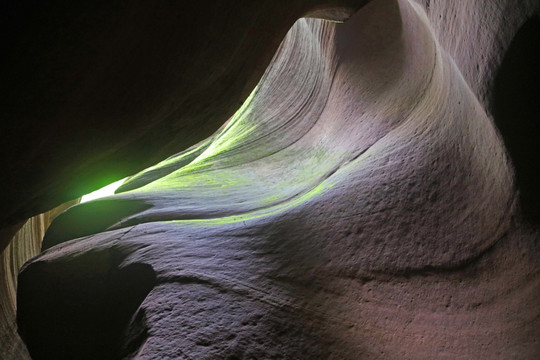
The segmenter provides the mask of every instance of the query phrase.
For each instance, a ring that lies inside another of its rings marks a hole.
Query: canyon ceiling
[[[2,198],[0,216],[0,359],[540,359],[540,104],[540,0],[408,0],[118,1],[59,1],[7,1],[2,12],[1,103]],[[128,175],[115,195],[72,206],[80,196]]]

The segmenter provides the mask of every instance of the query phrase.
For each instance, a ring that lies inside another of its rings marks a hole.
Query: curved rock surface
[[[234,5],[209,0],[195,1],[128,1],[24,1],[10,0],[3,3],[0,18],[3,55],[0,59],[0,82],[2,87],[0,136],[2,200],[0,204],[0,229],[22,223],[29,218],[145,168],[211,135],[232,115],[258,82],[286,32],[299,17],[312,15],[338,19],[346,17],[365,4],[367,0],[289,0],[236,1]],[[0,238],[0,249],[4,248],[12,237]]]
[[[540,275],[539,226],[525,216],[519,190],[521,185],[506,149],[507,133],[499,134],[491,113],[496,72],[519,29],[539,8],[538,1],[458,2],[373,0],[343,25],[315,19],[299,19],[281,44],[265,74],[239,110],[218,132],[200,143],[132,177],[114,196],[73,207],[58,217],[47,232],[43,246],[45,252],[25,265],[19,277],[18,310],[19,328],[34,359],[111,358],[170,359],[322,359],[537,359],[540,355]]]
[[[45,232],[52,221],[56,216],[67,208],[77,203],[78,199],[62,205],[46,213],[35,216],[28,220],[15,235],[9,245],[0,254],[0,302],[1,306],[0,317],[0,359],[29,359],[29,355],[24,344],[17,333],[16,318],[16,299],[17,279],[18,271],[26,261],[40,253],[42,242]]]

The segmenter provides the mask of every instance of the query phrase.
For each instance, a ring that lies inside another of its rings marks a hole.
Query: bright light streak
[[[115,190],[127,179],[122,179],[120,180],[115,182],[104,187],[93,192],[83,196],[80,201],[81,203],[90,201],[99,198],[111,195],[113,195]]]

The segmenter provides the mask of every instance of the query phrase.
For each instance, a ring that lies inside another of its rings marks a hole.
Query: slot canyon
[[[2,51],[0,73],[1,95],[0,310],[0,360],[230,359],[469,359],[540,360],[540,0],[272,0],[124,1],[8,0],[1,3]],[[126,177],[114,194],[81,203],[81,196]]]

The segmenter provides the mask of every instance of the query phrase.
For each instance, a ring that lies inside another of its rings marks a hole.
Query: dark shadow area
[[[494,99],[494,114],[495,122],[501,133],[515,168],[517,185],[520,192],[520,202],[523,213],[526,219],[536,224],[540,224],[540,78],[540,17],[534,17],[526,22],[515,36],[504,58],[495,80]]]
[[[42,251],[46,250],[60,243],[85,236],[91,235],[106,231],[111,226],[126,217],[148,209],[151,205],[139,200],[101,200],[97,200],[81,204],[70,208],[56,218],[48,229],[45,235],[42,246]]]
[[[151,266],[144,264],[132,264],[120,269],[112,251],[107,250],[97,253],[86,254],[80,257],[63,262],[53,263],[38,262],[32,264],[21,272],[19,279],[17,320],[20,334],[26,344],[33,360],[48,359],[60,360],[120,359],[126,350],[124,344],[127,327],[142,302],[156,283],[155,274]],[[129,334],[135,344],[130,344],[130,348],[144,342],[145,331],[139,330],[137,336]]]

